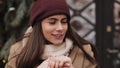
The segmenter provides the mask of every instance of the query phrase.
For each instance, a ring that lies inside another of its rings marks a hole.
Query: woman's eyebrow
[[[63,19],[67,19],[66,16],[65,18],[61,18]]]
[[[48,20],[58,20],[60,19],[54,18],[48,18]],[[67,17],[63,18],[60,20],[68,19],[66,18]]]
[[[59,20],[56,18],[48,18],[48,20]]]

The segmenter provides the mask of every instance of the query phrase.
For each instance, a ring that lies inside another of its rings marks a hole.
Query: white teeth
[[[54,34],[55,38],[60,39],[63,37],[63,34]]]
[[[63,35],[54,35],[57,37],[61,37]]]

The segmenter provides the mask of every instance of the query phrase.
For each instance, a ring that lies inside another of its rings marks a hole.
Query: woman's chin
[[[63,39],[62,41],[57,41],[52,44],[56,45],[61,45],[63,43]]]

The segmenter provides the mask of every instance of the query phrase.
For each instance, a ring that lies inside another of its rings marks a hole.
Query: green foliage
[[[4,26],[5,28],[4,32],[5,34],[5,38],[4,36],[5,40],[4,44],[1,50],[0,51],[0,60],[3,59],[7,60],[9,52],[9,50],[12,44],[15,43],[17,38],[21,36],[20,35],[24,32],[25,28],[29,27],[28,26],[29,18],[29,12],[31,5],[33,1],[34,0],[7,0],[8,4],[7,5],[8,9],[6,13],[5,12],[4,23],[2,23],[6,26]],[[16,8],[13,10],[8,10],[12,7],[12,8]]]

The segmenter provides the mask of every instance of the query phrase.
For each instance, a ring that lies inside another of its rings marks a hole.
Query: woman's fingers
[[[61,56],[57,57],[51,57],[42,62],[37,68],[71,68],[72,62],[71,64],[71,59],[68,57],[64,56]]]
[[[55,62],[51,61],[50,63],[49,61],[49,67],[51,68],[55,68]]]
[[[56,57],[52,57],[48,58],[49,60],[49,64],[50,68],[61,68],[65,67],[68,68],[66,67],[70,68],[70,67],[72,64],[71,59],[69,57],[65,56],[60,56]]]
[[[64,63],[64,67],[70,67],[72,65],[69,63]]]
[[[59,61],[55,61],[55,68],[59,68],[59,64],[60,62]]]
[[[59,66],[59,68],[62,68],[64,64],[64,61],[60,61]]]
[[[71,68],[69,67],[61,67],[64,68]]]

